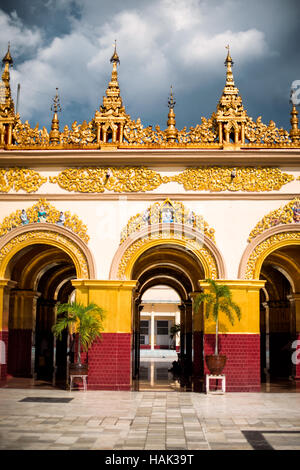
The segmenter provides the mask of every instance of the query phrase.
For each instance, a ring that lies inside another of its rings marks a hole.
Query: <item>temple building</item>
[[[9,48],[4,57],[0,97],[0,377],[2,386],[13,378],[30,378],[47,380],[55,386],[66,384],[69,340],[67,333],[60,341],[54,339],[51,329],[56,319],[56,305],[74,299],[85,304],[93,301],[105,310],[104,331],[88,352],[88,390],[138,390],[141,355],[142,350],[170,349],[184,359],[191,381],[202,383],[207,370],[205,355],[214,353],[214,324],[205,317],[205,306],[196,312],[193,304],[198,292],[209,292],[208,278],[230,288],[235,302],[241,307],[241,317],[231,324],[225,314],[219,314],[219,349],[227,358],[224,371],[228,391],[259,392],[263,383],[284,380],[296,383],[300,378],[300,361],[294,360],[300,332],[300,134],[296,104],[291,103],[291,128],[286,130],[248,116],[233,77],[233,62],[229,49],[225,61],[225,85],[212,116],[201,118],[195,127],[176,128],[175,100],[171,89],[166,127],[144,126],[139,118],[133,119],[126,111],[118,83],[119,57],[115,47],[107,72],[111,77],[103,99],[89,122],[75,123],[62,129],[59,122],[60,98],[57,89],[49,115],[50,129],[33,127],[16,112],[10,89],[10,72],[13,62]],[[172,336],[171,327],[181,325],[178,335]]]

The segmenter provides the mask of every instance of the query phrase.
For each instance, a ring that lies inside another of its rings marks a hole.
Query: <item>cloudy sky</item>
[[[110,59],[115,38],[121,62],[119,69],[119,83],[126,110],[133,119],[140,117],[144,125],[158,124],[165,129],[168,110],[167,101],[171,84],[175,95],[177,128],[200,123],[201,116],[209,117],[215,109],[224,85],[225,73],[224,61],[226,54],[225,46],[229,44],[234,63],[234,77],[249,115],[256,119],[260,115],[267,124],[271,118],[281,127],[290,128],[290,114],[289,96],[291,83],[300,78],[300,30],[299,26],[300,0],[119,0],[0,0],[0,54],[5,55],[9,40],[14,61],[11,77],[13,96],[16,104],[17,83],[21,84],[19,110],[22,120],[50,128],[52,119],[50,108],[55,89],[59,88],[62,110],[60,117],[61,127],[74,121],[90,120],[102,101],[111,73]]]

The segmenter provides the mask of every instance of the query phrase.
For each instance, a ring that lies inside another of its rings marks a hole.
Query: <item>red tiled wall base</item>
[[[88,362],[89,366],[88,379],[88,389],[93,390],[131,390],[131,333],[102,333],[102,339],[94,342],[88,353]],[[82,354],[82,361],[84,362],[86,354]]]
[[[0,331],[0,340],[4,342],[5,344],[5,364],[0,364],[0,383],[4,381],[6,381],[7,371],[7,366],[8,348],[8,331]]]
[[[227,360],[223,372],[226,376],[226,390],[240,392],[256,392],[260,391],[260,334],[219,334],[219,353],[227,355]],[[214,354],[215,337],[213,334],[206,334],[204,338],[204,355]],[[204,374],[210,373],[205,364]],[[211,382],[213,387],[213,380]]]
[[[194,355],[193,362],[194,372],[194,376],[198,377],[202,377],[203,375],[203,332],[196,331],[195,330],[193,339],[194,343]]]
[[[297,334],[298,345],[296,350],[293,350],[293,354],[295,351],[295,356],[294,356],[296,360],[295,369],[295,379],[300,381],[300,333]]]
[[[31,377],[31,360],[32,338],[32,330],[28,329],[10,329],[8,341],[9,345],[9,356],[7,360],[7,373],[17,377]]]

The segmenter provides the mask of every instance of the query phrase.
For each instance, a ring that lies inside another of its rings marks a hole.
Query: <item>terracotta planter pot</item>
[[[206,364],[209,371],[211,375],[220,375],[222,372],[225,366],[226,362],[226,356],[224,355],[206,355],[205,358]]]
[[[71,375],[87,375],[88,373],[88,364],[77,363],[75,364],[70,364],[69,373]]]

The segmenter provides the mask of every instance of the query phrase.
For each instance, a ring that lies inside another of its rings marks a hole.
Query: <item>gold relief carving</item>
[[[169,223],[174,223],[187,225],[208,236],[211,240],[215,242],[214,229],[210,228],[206,221],[204,220],[203,216],[195,214],[194,212],[188,209],[180,202],[167,199],[162,203],[157,202],[147,208],[145,212],[141,214],[140,213],[130,218],[125,228],[122,230],[120,244],[121,244],[132,234],[148,226],[151,231],[151,225],[168,222]],[[167,214],[168,209],[170,215]],[[170,233],[169,229],[166,233]]]
[[[255,278],[256,267],[257,263],[261,258],[265,252],[280,242],[285,241],[300,241],[300,232],[284,232],[282,233],[276,234],[272,236],[265,240],[256,247],[251,254],[248,260],[245,274],[245,278],[250,280]]]
[[[44,126],[42,130],[40,130],[38,122],[35,128],[32,128],[27,120],[23,123],[22,123],[18,114],[16,116],[15,123],[13,131],[13,136],[16,146],[25,146],[23,147],[30,146],[42,146],[46,147],[49,146],[49,135],[47,130]]]
[[[30,208],[26,209],[26,224],[31,223],[39,223],[39,214],[42,210],[46,213],[45,222],[55,224],[62,225],[78,235],[86,244],[89,240],[87,233],[87,226],[83,224],[77,215],[72,215],[69,211],[63,212],[63,223],[59,224],[61,215],[61,211],[58,210],[44,199],[40,199],[37,203]],[[22,210],[17,210],[17,211],[4,218],[0,226],[0,236],[2,236],[12,229],[18,226],[24,225],[22,218]]]
[[[143,246],[153,240],[165,239],[166,243],[170,237],[170,232],[165,232],[163,231],[159,233],[154,233],[144,238],[138,240],[134,243],[127,249],[123,255],[119,265],[117,276],[119,280],[124,280],[127,266],[129,262],[136,252]],[[218,271],[215,259],[214,258],[206,247],[205,247],[196,240],[175,232],[170,239],[179,240],[183,240],[186,244],[187,249],[200,253],[207,263],[210,271],[209,277],[216,279],[218,278]]]
[[[80,125],[77,124],[77,121],[74,121],[70,130],[66,124],[63,131],[60,135],[60,143],[65,144],[72,144],[83,145],[90,144],[96,141],[96,128],[93,120],[88,123],[85,121]]]
[[[144,167],[131,167],[115,168],[77,168],[67,169],[63,171],[56,177],[50,177],[50,183],[59,183],[59,186],[68,191],[101,193],[105,190],[117,192],[128,192],[149,191],[154,189],[161,185],[163,180],[159,173]]]
[[[18,168],[11,168],[7,169],[0,169],[0,192],[4,192],[6,193],[13,189],[13,190],[18,191],[22,189],[28,193],[36,192],[40,187],[43,184],[47,181],[47,177],[42,177],[39,173],[35,171],[30,169]]]
[[[287,131],[282,128],[277,128],[275,122],[271,120],[268,125],[264,124],[261,120],[261,115],[257,119],[255,123],[252,118],[247,116],[245,127],[245,136],[251,144],[252,143],[277,144],[288,143],[292,142]]]
[[[173,180],[183,185],[186,190],[201,191],[201,190],[214,192],[223,191],[241,191],[258,192],[278,190],[285,184],[294,179],[294,176],[283,173],[277,168],[253,168],[249,167],[245,168],[221,167],[203,167],[201,168],[191,168],[187,169],[178,175],[172,177]]]
[[[1,264],[5,256],[9,254],[18,244],[29,241],[33,243],[41,243],[41,240],[47,240],[50,242],[54,242],[54,245],[58,244],[66,247],[70,251],[74,254],[78,263],[78,266],[80,266],[81,272],[76,274],[82,278],[87,279],[89,278],[88,265],[85,255],[78,248],[74,242],[60,234],[49,231],[32,231],[19,235],[8,242],[0,251],[0,264]]]
[[[255,227],[251,232],[249,236],[248,241],[249,242],[263,232],[268,229],[281,224],[300,223],[300,198],[295,198],[290,202],[283,207],[280,207],[279,209],[272,211],[268,214],[260,221],[259,221]]]
[[[277,168],[260,168],[206,167],[190,168],[185,170],[177,175],[171,176],[162,176],[157,172],[145,167],[127,167],[115,168],[76,168],[66,169],[55,177],[50,177],[50,182],[59,184],[60,187],[68,191],[94,193],[103,193],[105,190],[117,192],[127,192],[152,191],[162,184],[172,182],[176,182],[183,185],[186,190],[219,192],[220,191],[239,191],[260,192],[278,190],[285,184],[293,180],[294,176],[282,172]]]

